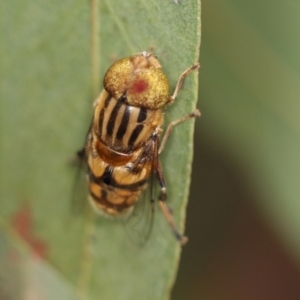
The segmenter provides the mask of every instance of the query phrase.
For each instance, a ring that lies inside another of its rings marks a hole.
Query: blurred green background
[[[300,299],[300,158],[300,1],[241,1],[237,0],[217,1],[202,0],[202,25],[200,89],[198,106],[203,115],[196,123],[195,148],[191,195],[187,215],[187,234],[191,241],[184,249],[177,282],[171,299],[208,300],[233,299]]]

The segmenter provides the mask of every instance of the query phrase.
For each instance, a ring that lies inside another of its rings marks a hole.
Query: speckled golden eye
[[[128,86],[128,84],[133,73],[133,65],[131,62],[130,58],[124,58],[122,59],[117,61],[109,68],[104,77],[104,88],[106,91],[117,99],[120,99],[124,94]]]
[[[162,109],[166,104],[171,103],[175,100],[185,77],[194,70],[199,69],[199,64],[194,65],[181,74],[172,96],[170,96],[169,82],[157,58],[150,53],[143,52],[117,61],[107,71],[104,78],[104,88],[94,105],[94,114],[84,149],[78,152],[87,165],[88,173],[89,200],[96,212],[113,217],[122,217],[127,216],[131,213],[143,190],[147,188],[149,178],[152,172],[156,173],[161,190],[158,200],[159,205],[177,240],[182,244],[186,243],[187,238],[180,234],[171,213],[166,203],[166,187],[162,169],[158,158],[173,128],[177,124],[201,114],[198,110],[170,124],[159,146],[163,115]],[[155,196],[151,194],[151,204]]]

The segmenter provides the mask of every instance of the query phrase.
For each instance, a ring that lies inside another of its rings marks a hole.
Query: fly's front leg
[[[160,154],[163,150],[167,141],[175,126],[179,124],[192,118],[201,116],[201,114],[199,110],[197,108],[195,111],[179,119],[174,121],[169,124],[162,140],[160,145],[158,153]]]
[[[162,168],[158,160],[157,159],[156,172],[161,189],[161,192],[159,198],[159,204],[160,208],[164,215],[175,237],[179,242],[182,245],[186,244],[188,240],[188,238],[180,233],[176,225],[174,218],[173,218],[171,209],[168,206],[166,202],[167,194],[165,182],[163,174]]]

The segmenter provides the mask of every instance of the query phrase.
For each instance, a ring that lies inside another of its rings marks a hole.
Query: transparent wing
[[[144,246],[149,239],[152,231],[155,213],[156,205],[154,198],[155,188],[153,182],[153,174],[151,177],[146,188],[142,193],[140,197],[134,207],[132,212],[130,216],[122,219],[126,233],[131,241],[135,244],[139,246]]]
[[[129,217],[122,217],[122,222],[124,226],[126,233],[131,241],[135,244],[140,246],[144,246],[149,239],[151,235],[152,230],[154,221],[156,207],[156,203],[155,199],[156,195],[156,191],[153,171],[148,182],[147,187],[143,191],[140,197],[134,207],[132,212]]]
[[[142,158],[146,158],[146,160],[150,160],[152,164],[151,173],[147,186],[140,197],[135,206],[131,215],[123,222],[127,233],[129,237],[134,243],[142,246],[145,245],[149,238],[150,238],[153,227],[154,220],[156,207],[157,203],[157,195],[156,191],[157,183],[156,177],[154,172],[158,157],[158,141],[156,137],[148,145],[149,147],[145,149],[145,153],[142,154]]]

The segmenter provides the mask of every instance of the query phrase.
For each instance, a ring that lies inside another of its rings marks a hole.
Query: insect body
[[[156,173],[161,189],[159,200],[160,206],[177,239],[183,244],[188,240],[178,232],[171,213],[165,202],[166,196],[166,189],[162,171],[158,157],[175,123],[170,125],[159,149],[159,141],[163,119],[162,108],[173,101],[176,97],[184,78],[193,70],[200,68],[197,63],[182,74],[177,84],[174,94],[170,97],[169,84],[166,76],[162,70],[158,59],[150,53],[143,52],[117,61],[109,68],[104,78],[104,88],[94,105],[94,115],[88,135],[85,148],[81,153],[86,161],[88,172],[89,199],[92,205],[97,212],[116,217],[130,214],[144,189],[152,172]],[[201,114],[197,111],[177,121],[177,123]]]

